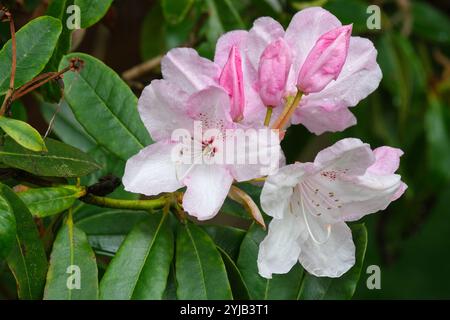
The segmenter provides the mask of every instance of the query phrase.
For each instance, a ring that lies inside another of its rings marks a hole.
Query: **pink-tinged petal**
[[[163,80],[153,80],[150,85],[145,88],[142,93],[138,103],[138,109],[142,120],[144,124],[154,140],[157,141],[164,139],[170,139],[173,131],[180,128],[192,128],[192,121],[187,114],[186,105],[188,99],[188,95],[170,82]]]
[[[354,245],[350,228],[343,222],[340,222],[332,225],[330,230],[329,237],[327,241],[317,243],[310,237],[305,242],[301,244],[301,249],[299,261],[308,273],[318,277],[329,277],[336,278],[341,276],[351,268],[355,263],[355,245]],[[328,225],[323,225],[322,228],[327,229]]]
[[[397,191],[394,195],[391,201],[395,201],[401,197],[407,189],[409,187],[403,182],[401,182],[401,184]]]
[[[163,78],[173,83],[183,90],[190,94],[203,89],[208,86],[217,84],[220,73],[220,68],[214,63],[207,59],[200,57],[194,49],[188,48],[176,48],[169,51],[164,57],[161,62],[161,66]]]
[[[249,180],[267,175],[277,171],[279,167],[280,161],[283,157],[278,132],[268,128],[263,128],[259,129],[245,129],[247,130],[237,129],[227,134],[225,142],[226,159],[226,163],[229,164],[229,169],[235,179],[240,182]]]
[[[230,52],[233,46],[236,46],[239,50],[248,32],[243,30],[237,30],[235,31],[231,31],[226,33],[219,38],[217,42],[215,51],[214,62],[221,68],[223,68],[227,62],[229,58]]]
[[[294,124],[302,124],[311,132],[317,135],[319,135],[325,132],[340,132],[351,126],[355,125],[357,121],[354,115],[346,108],[335,108],[332,106],[319,106],[303,105],[302,104],[297,109],[290,121]]]
[[[234,121],[239,121],[242,119],[244,110],[245,102],[242,63],[241,55],[237,46],[232,46],[229,55],[228,59],[222,70],[219,80],[219,84],[227,91],[230,97],[231,101],[231,108],[230,112],[231,116]]]
[[[318,169],[328,171],[330,172],[330,174],[334,173],[338,175],[352,176],[363,175],[370,166],[375,162],[375,158],[369,145],[356,138],[346,138],[337,142],[333,145],[319,152],[315,159],[314,164]]]
[[[287,78],[292,64],[290,49],[284,40],[281,38],[268,45],[262,54],[259,64],[258,75],[258,83],[259,93],[265,105],[275,107],[280,104],[284,96]]]
[[[125,188],[128,192],[138,193],[150,196],[165,192],[173,192],[182,187],[182,183],[178,181],[176,173],[176,165],[172,158],[172,152],[177,145],[168,141],[160,141],[149,146],[143,149],[136,155],[132,157],[127,161],[124,175],[122,181]]]
[[[301,117],[302,109],[323,107],[330,111],[355,106],[377,88],[381,80],[382,76],[381,70],[376,61],[377,52],[370,40],[351,36],[349,50],[346,62],[337,80],[331,83],[323,90],[317,93],[313,93],[303,97],[301,107],[296,110],[296,114],[293,118],[293,123],[299,123]],[[323,126],[319,132],[313,131],[315,133],[320,133],[328,131],[336,131],[336,127],[333,126],[333,122],[323,122]],[[354,124],[353,122],[348,122],[348,126],[344,126],[337,130],[341,131]],[[321,112],[316,115],[322,117]],[[302,123],[308,127],[306,121]],[[322,119],[314,119],[318,122]],[[315,122],[311,118],[309,121]]]
[[[373,152],[375,156],[376,161],[372,166],[368,168],[368,171],[374,174],[382,175],[391,174],[395,173],[399,167],[400,161],[400,157],[404,154],[403,151],[397,148],[388,147],[387,145],[382,147],[376,148]]]
[[[276,174],[267,177],[261,193],[261,205],[264,212],[268,215],[276,219],[281,219],[288,215],[290,203],[294,188],[306,174],[305,164],[296,163],[280,168]]]
[[[183,208],[191,215],[196,217],[200,220],[205,220],[210,219],[216,215],[220,209],[229,191],[233,181],[232,177],[227,170],[223,166],[209,165],[196,165],[182,182],[188,187],[183,198]]]
[[[334,145],[320,152],[317,156],[314,165],[318,171],[313,175],[308,176],[301,184],[300,189],[305,205],[311,213],[311,216],[319,216],[330,223],[334,223],[338,221],[352,221],[357,220],[364,216],[384,209],[403,191],[405,186],[400,179],[400,175],[384,173],[380,175],[367,169],[374,164],[375,156],[367,144],[363,144],[360,140],[348,138],[340,141]]]
[[[189,116],[194,120],[201,121],[203,130],[208,129],[215,129],[222,130],[232,128],[233,126],[232,120],[230,114],[230,101],[227,92],[222,88],[215,86],[211,86],[190,96],[187,103]]]
[[[347,57],[352,28],[352,24],[347,26],[339,27],[328,32],[320,37],[308,55],[300,70],[297,83],[298,89],[305,93],[311,93],[318,92],[324,89],[332,80],[336,80],[340,74]]]
[[[340,22],[336,17],[326,10],[318,7],[312,7],[300,11],[293,17],[286,31],[285,39],[292,51],[293,55],[293,66],[290,73],[288,83],[292,90],[294,91],[300,70],[306,58],[320,37],[327,32],[341,26]]]
[[[300,234],[304,232],[304,225],[300,219],[293,215],[288,215],[281,220],[275,219],[272,220],[269,226],[269,230],[268,234],[260,244],[257,262],[259,273],[261,276],[269,279],[272,278],[272,274],[283,274],[288,273],[297,262],[301,251],[299,240]]]
[[[253,26],[250,30],[245,40],[244,46],[244,50],[246,53],[246,57],[248,60],[251,68],[256,71],[255,74],[257,74],[260,58],[263,52],[268,45],[279,38],[283,38],[285,33],[283,28],[277,21],[272,18],[268,17],[262,17],[254,21]]]

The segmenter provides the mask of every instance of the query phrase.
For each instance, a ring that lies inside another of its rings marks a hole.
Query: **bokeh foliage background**
[[[127,80],[137,95],[151,79],[159,77],[158,57],[177,45],[195,47],[203,56],[212,58],[215,42],[220,35],[229,30],[250,28],[253,20],[261,16],[273,16],[286,27],[296,10],[315,5],[323,6],[337,16],[344,24],[353,23],[353,34],[371,38],[378,50],[378,61],[384,74],[380,88],[352,110],[358,119],[358,124],[342,133],[315,136],[300,126],[292,127],[283,143],[288,161],[311,161],[317,151],[344,137],[358,137],[375,147],[385,145],[399,147],[404,151],[400,171],[409,188],[405,195],[383,212],[364,218],[369,232],[368,249],[362,274],[355,298],[450,298],[450,31],[449,1],[380,0],[376,1],[352,0],[318,0],[314,1],[278,0],[115,0],[107,15],[91,29],[74,33],[73,45],[77,51],[86,52],[99,58],[120,74],[141,63],[150,60],[154,62],[154,68]],[[44,134],[47,125],[36,100],[26,96],[13,110],[18,118],[26,118]],[[2,1],[18,13],[17,21],[18,27],[46,9],[46,0]],[[367,290],[365,268],[373,264],[381,266],[381,290]],[[365,24],[369,14],[365,11],[371,3],[381,7],[381,30],[369,30]],[[15,284],[8,274],[1,274],[0,299],[14,296]],[[6,24],[0,24],[0,41],[2,46],[10,35]]]

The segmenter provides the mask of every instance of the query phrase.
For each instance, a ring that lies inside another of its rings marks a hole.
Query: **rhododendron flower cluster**
[[[269,17],[258,18],[249,31],[239,30],[226,33],[217,42],[214,62],[200,56],[193,48],[178,48],[171,50],[162,60],[162,80],[154,80],[143,92],[139,100],[139,114],[155,142],[128,160],[123,180],[126,190],[151,196],[164,192],[174,192],[185,187],[182,204],[185,211],[201,220],[210,219],[218,213],[234,182],[247,181],[262,177],[266,180],[260,197],[264,213],[272,217],[267,236],[261,244],[258,259],[259,273],[269,278],[275,273],[287,273],[298,260],[309,273],[319,276],[339,277],[355,263],[355,250],[350,229],[345,223],[384,209],[404,192],[407,187],[396,173],[402,151],[396,148],[384,147],[374,149],[357,139],[344,139],[318,153],[313,163],[297,163],[284,166],[284,159],[280,152],[280,131],[292,124],[301,124],[314,134],[341,131],[356,124],[356,119],[349,110],[377,88],[382,76],[376,60],[377,52],[370,40],[351,36],[352,25],[343,26],[335,16],[322,8],[308,8],[295,15],[286,30],[276,21]],[[273,138],[263,142],[248,138],[245,147],[236,149],[236,159],[246,159],[250,156],[269,152],[276,155],[276,163],[282,165],[278,171],[265,177],[260,165],[244,161],[229,163],[214,161],[225,153],[223,142],[233,137],[257,137],[246,134],[246,130],[264,130]],[[196,146],[190,158],[208,160],[180,163],[173,154],[190,152],[172,134],[180,128],[185,129],[189,136],[188,143]],[[197,137],[193,134],[196,124],[213,133]]]

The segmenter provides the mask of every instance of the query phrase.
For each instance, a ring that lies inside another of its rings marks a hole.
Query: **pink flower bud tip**
[[[297,83],[298,89],[304,93],[308,93],[319,92],[325,88],[331,81],[337,79],[342,69],[347,57],[349,45],[352,29],[352,25],[346,25],[327,32],[320,37],[309,53],[300,71]]]

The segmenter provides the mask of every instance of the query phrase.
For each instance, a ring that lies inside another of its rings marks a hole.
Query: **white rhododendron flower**
[[[288,273],[298,260],[308,272],[316,276],[339,277],[351,268],[355,262],[355,248],[350,230],[345,221],[355,221],[368,214],[383,210],[393,201],[402,195],[406,188],[399,175],[393,173],[398,169],[401,150],[389,147],[382,147],[372,151],[369,145],[362,142],[358,139],[349,138],[342,140],[318,153],[313,163],[297,163],[283,167],[274,175],[268,177],[261,194],[261,204],[264,211],[273,218],[269,226],[269,233],[260,245],[258,260],[259,273],[269,279],[274,274]]]

